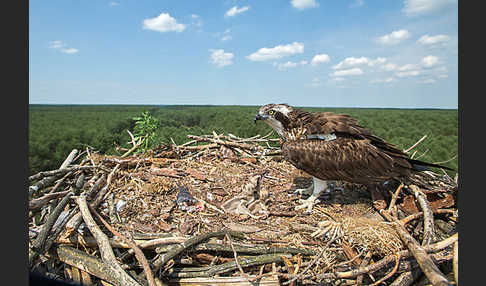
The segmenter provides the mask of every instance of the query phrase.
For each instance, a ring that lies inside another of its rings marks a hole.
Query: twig
[[[395,218],[394,218],[385,211],[379,211],[388,221],[393,222],[394,227],[401,239],[407,246],[417,261],[420,267],[429,280],[433,285],[450,285],[449,281],[445,277],[434,263],[427,253],[418,243],[406,230],[402,224]]]
[[[336,236],[328,242],[327,243],[321,251],[312,261],[304,270],[295,277],[281,284],[283,285],[287,285],[297,280],[302,278],[307,271],[312,267],[313,267],[316,262],[320,259],[332,242],[333,242],[340,237],[338,236]]]
[[[108,224],[94,209],[95,208],[90,208],[91,210],[103,224],[105,227],[115,235],[120,238],[133,249],[134,252],[137,259],[140,263],[144,269],[145,275],[150,286],[156,286],[152,271],[151,270],[148,262],[145,256],[138,246],[132,241],[117,231]]]
[[[417,146],[424,140],[426,139],[427,135],[425,135],[413,145],[407,149],[402,151],[405,153],[409,153],[408,152],[413,149]]]
[[[376,272],[395,260],[398,254],[400,258],[407,258],[413,256],[412,252],[409,250],[403,250],[393,254],[389,255],[374,263],[366,266],[357,268],[349,271],[325,273],[316,276],[317,280],[330,279],[347,279],[356,277],[363,274]],[[450,237],[441,241],[437,243],[428,245],[422,248],[427,252],[433,252],[438,251],[447,247],[454,243],[459,239],[457,233]],[[303,279],[308,278],[312,278],[312,275],[302,277]],[[440,259],[444,259],[443,255],[439,255],[438,258]],[[289,275],[289,277],[296,277],[293,275]],[[445,260],[449,259],[447,256]]]
[[[449,159],[444,161],[435,162],[432,164],[444,164],[449,162],[457,158],[458,155],[456,153],[456,155]]]
[[[103,261],[108,265],[110,272],[114,278],[115,276],[118,285],[141,285],[136,281],[123,270],[119,264],[114,254],[109,242],[108,238],[101,230],[95,222],[93,218],[90,213],[86,200],[86,196],[80,196],[75,199],[78,205],[84,221],[95,238],[98,244],[100,253]]]
[[[398,253],[396,256],[395,265],[392,271],[377,281],[372,284],[373,286],[378,285],[385,281],[391,277],[395,274],[400,264],[400,256]]]
[[[64,245],[61,245],[55,248],[60,261],[67,264],[78,268],[86,272],[103,280],[105,280],[115,285],[120,285],[118,277],[113,275],[113,272],[109,264],[104,262],[100,259],[93,256],[87,254],[82,251],[72,247]]]
[[[40,172],[34,175],[28,177],[29,181],[32,181],[41,179],[45,177],[58,175],[59,174],[64,174],[72,171],[76,171],[90,169],[97,168],[97,166],[89,166],[73,165],[70,167],[66,168]]]
[[[458,242],[457,240],[454,244],[453,251],[453,265],[452,265],[454,277],[455,281],[457,285],[459,284],[458,279],[458,274],[459,268],[458,263],[459,265],[458,258]]]
[[[59,168],[59,169],[63,169],[65,168],[72,163],[78,151],[77,149],[73,149],[68,156],[63,162]]]
[[[237,253],[235,249],[232,241],[229,235],[230,234],[226,234],[225,236],[229,243],[232,249],[235,261],[235,263],[237,266],[240,272],[243,276],[247,276],[245,272],[243,270],[241,266],[238,261],[238,258]]]
[[[85,175],[81,174],[77,181],[75,186],[71,190],[59,203],[55,208],[46,221],[38,235],[35,241],[33,242],[32,247],[33,252],[30,253],[29,258],[29,266],[31,266],[39,254],[44,252],[46,247],[45,243],[52,228],[57,219],[68,203],[71,197],[79,192],[79,188],[83,185],[84,181],[84,176]]]
[[[242,234],[228,230],[224,230],[222,231],[205,233],[188,239],[184,242],[179,245],[175,246],[172,250],[160,256],[153,262],[154,270],[155,271],[159,270],[163,266],[171,259],[178,255],[188,248],[198,244],[212,237],[219,237],[224,236],[229,233],[234,236],[238,237],[242,237]]]
[[[406,224],[422,216],[423,214],[423,212],[418,212],[413,214],[412,214],[400,220],[401,223],[405,225]],[[432,212],[435,214],[455,214],[456,212],[456,210],[448,209],[435,209],[437,210],[432,209]]]
[[[65,191],[59,192],[45,194],[45,195],[39,198],[30,200],[29,203],[29,210],[32,211],[38,211],[50,201],[64,196],[70,192],[69,190]]]
[[[236,270],[237,268],[235,261],[232,261],[217,265],[196,268],[192,267],[188,269],[182,268],[174,268],[170,270],[172,270],[168,275],[169,277],[180,278],[207,277],[213,277],[216,275]],[[246,257],[241,259],[240,263],[241,267],[248,267],[252,266],[261,265],[282,261],[282,255],[288,258],[292,257],[290,255],[281,253],[274,254],[268,254],[251,257]]]
[[[400,192],[404,186],[403,182],[396,190],[392,197],[388,208],[389,213],[391,210],[395,205],[395,204]]]
[[[418,187],[414,185],[409,186],[414,193],[416,198],[423,213],[424,221],[424,234],[423,236],[422,245],[426,245],[435,242],[435,232],[434,217],[428,201],[424,193],[420,191]]]

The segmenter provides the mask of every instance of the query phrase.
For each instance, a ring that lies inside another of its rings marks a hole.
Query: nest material
[[[393,227],[374,209],[368,191],[360,185],[335,182],[334,190],[321,196],[321,203],[315,206],[310,216],[295,210],[300,197],[292,192],[296,189],[307,187],[312,181],[311,177],[295,168],[281,158],[278,148],[269,146],[265,138],[256,137],[247,139],[214,134],[205,136],[192,136],[193,143],[179,146],[162,146],[144,155],[125,157],[88,153],[81,165],[93,165],[92,169],[79,169],[68,174],[65,179],[74,183],[83,175],[86,183],[79,186],[79,193],[88,193],[100,178],[112,172],[112,177],[98,207],[99,212],[120,233],[132,238],[168,234],[173,237],[194,237],[227,229],[252,237],[245,245],[254,245],[258,241],[265,242],[268,247],[293,247],[318,253],[329,239],[324,236],[313,236],[323,221],[331,220],[339,226],[341,235],[313,262],[309,256],[293,256],[294,262],[312,266],[307,273],[316,279],[319,275],[359,266],[358,262],[368,253],[378,260],[407,249],[402,240]],[[457,182],[445,176],[435,174],[440,189],[426,191],[428,198],[437,197],[433,210],[454,209],[455,205],[453,197],[457,194]],[[54,245],[63,245],[73,236],[81,237],[85,245],[73,245],[92,253],[96,246],[85,241],[91,236],[82,225],[73,229],[71,224],[58,222],[57,235]],[[215,252],[193,252],[189,251],[175,260],[170,268],[178,264],[208,265],[232,261],[232,255],[216,259]],[[413,194],[405,192],[406,186],[396,199],[395,213],[402,219],[409,214],[417,214],[421,208],[408,200]],[[36,223],[29,223],[32,245],[38,239],[38,235],[48,216],[46,203]],[[195,208],[181,207],[176,201],[182,185],[194,199]],[[247,266],[244,271],[255,274],[277,270]],[[424,234],[416,220],[408,225],[415,228],[415,237],[420,241]],[[36,255],[32,255],[31,265],[48,273],[42,260],[34,263]],[[30,202],[39,200],[40,195],[59,190],[54,187],[37,193]],[[295,275],[285,263],[280,262],[277,271],[287,271],[287,275]],[[76,204],[70,200],[66,205],[67,212],[76,213]],[[147,254],[150,259],[155,259],[164,251],[155,253]],[[212,263],[202,259],[204,255],[211,258]],[[162,272],[156,275],[162,279],[167,273]],[[209,242],[224,243],[212,238]],[[226,207],[232,199],[232,208]],[[236,269],[225,274],[238,273]],[[136,272],[140,273],[140,267],[135,267]],[[441,233],[439,237],[452,235]],[[62,272],[54,274],[62,277]],[[290,279],[283,275],[280,279]],[[69,183],[63,189],[69,189]],[[204,146],[201,142],[210,143]]]

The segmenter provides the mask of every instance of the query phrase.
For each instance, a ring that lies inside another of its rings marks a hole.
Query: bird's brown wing
[[[300,110],[298,110],[292,114],[293,118],[292,117],[290,129],[295,128],[305,129],[305,135],[320,134],[334,134],[338,137],[358,139],[357,140],[367,139],[369,143],[382,151],[388,155],[393,157],[405,159],[409,156],[392,144],[387,142],[381,138],[372,134],[369,130],[364,127],[359,125],[357,119],[345,114],[335,114],[331,112],[319,113],[312,113]]]
[[[342,180],[355,183],[361,183],[382,182],[390,178],[409,174],[411,165],[405,159],[398,157],[394,157],[389,155],[375,146],[367,139],[358,139],[338,137],[337,139],[330,141],[316,139],[298,140],[284,142],[282,146],[282,150],[287,160],[297,168],[302,170],[313,176],[325,180]]]

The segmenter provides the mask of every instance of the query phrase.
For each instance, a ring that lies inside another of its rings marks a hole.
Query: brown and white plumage
[[[282,140],[281,148],[285,157],[291,164],[313,176],[314,182],[314,190],[311,197],[302,205],[309,211],[321,191],[327,187],[326,180],[346,181],[351,183],[370,184],[383,182],[392,178],[409,177],[411,173],[423,170],[429,166],[443,167],[411,159],[395,146],[374,135],[368,130],[358,124],[357,120],[347,115],[328,112],[323,113],[309,112],[299,109],[295,109],[285,104],[268,104],[260,108],[255,120],[263,120],[271,126],[280,136]]]

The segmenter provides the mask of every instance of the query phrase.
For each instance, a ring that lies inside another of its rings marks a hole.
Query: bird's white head
[[[267,104],[260,108],[258,113],[255,118],[255,123],[257,119],[258,120],[263,120],[270,126],[282,137],[284,136],[284,131],[290,121],[289,116],[290,112],[292,112],[292,107],[286,104]]]

